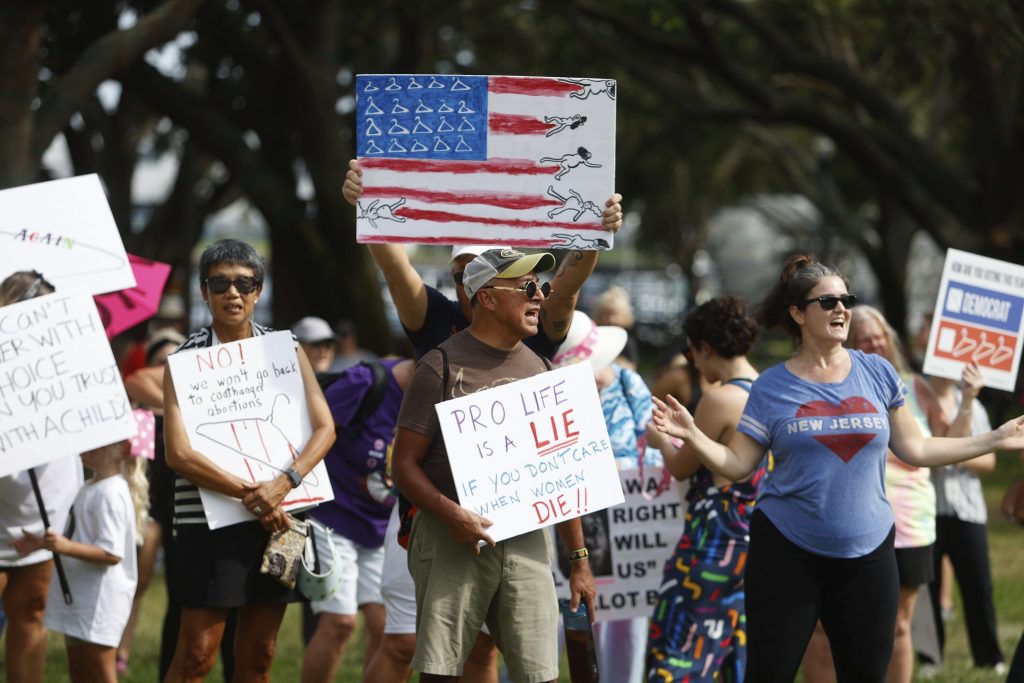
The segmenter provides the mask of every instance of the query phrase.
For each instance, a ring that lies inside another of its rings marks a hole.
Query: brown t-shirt
[[[448,383],[444,390],[443,401],[460,397],[536,375],[548,370],[544,360],[521,342],[511,351],[496,349],[480,341],[467,330],[463,330],[440,345],[448,354],[449,372]],[[427,353],[420,359],[414,376],[405,394],[397,425],[433,439],[422,464],[424,471],[435,486],[450,499],[459,501],[435,407],[442,399],[442,354],[435,349]]]

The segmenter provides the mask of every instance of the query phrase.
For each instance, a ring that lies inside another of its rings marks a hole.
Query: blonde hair
[[[626,328],[632,327],[635,322],[635,317],[633,313],[628,292],[620,286],[611,286],[596,298],[592,311],[594,321],[600,325],[610,325],[608,316],[617,313],[622,317],[613,324]]]
[[[146,458],[132,456],[130,443],[126,440],[107,445],[98,449],[103,458],[119,458],[120,472],[128,484],[135,515],[135,541],[137,546],[142,544],[145,525],[148,519],[149,497],[149,484],[146,472]]]
[[[855,338],[858,327],[867,320],[873,320],[881,329],[886,339],[887,354],[884,356],[894,367],[900,375],[908,375],[909,369],[904,354],[902,345],[896,332],[878,309],[868,305],[857,305],[852,311],[850,337]],[[854,346],[852,338],[850,344]]]

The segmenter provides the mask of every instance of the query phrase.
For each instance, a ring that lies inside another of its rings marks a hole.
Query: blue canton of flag
[[[488,80],[486,76],[416,76],[358,75],[356,81],[357,105],[361,114],[357,131],[357,156],[368,157],[444,160],[483,160],[487,158]]]

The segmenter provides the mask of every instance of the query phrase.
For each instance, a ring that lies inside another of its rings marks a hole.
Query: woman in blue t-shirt
[[[844,348],[855,298],[848,293],[848,281],[834,268],[797,255],[786,262],[779,280],[762,303],[758,318],[763,327],[784,327],[798,343],[794,357],[767,370],[755,382],[735,435],[726,447],[698,430],[690,413],[676,401],[656,402],[654,421],[659,430],[687,441],[709,469],[735,482],[749,476],[770,448],[775,461],[751,520],[751,539],[745,578],[748,641],[747,682],[793,680],[815,623],[820,618],[829,637],[839,680],[883,681],[892,652],[898,588],[894,549],[893,513],[883,490],[886,447],[910,465],[932,467],[962,461],[993,450],[1020,449],[1024,444],[1024,416],[986,434],[962,438],[924,438],[904,401],[906,387],[886,359]]]

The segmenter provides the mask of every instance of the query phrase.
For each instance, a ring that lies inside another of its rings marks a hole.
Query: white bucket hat
[[[567,337],[559,347],[553,359],[554,366],[561,367],[584,361],[589,361],[595,373],[612,363],[621,353],[627,343],[627,332],[623,328],[615,326],[599,326],[585,313],[575,310]]]
[[[331,537],[332,530],[311,519],[306,519],[311,542],[307,542],[298,574],[297,584],[301,593],[311,601],[322,601],[332,596],[340,586],[343,576],[342,565]]]

